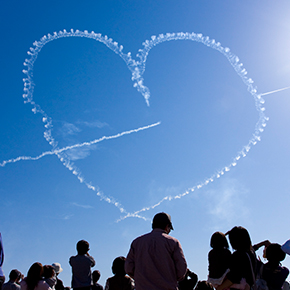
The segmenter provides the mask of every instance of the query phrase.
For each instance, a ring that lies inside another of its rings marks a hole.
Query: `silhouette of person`
[[[93,257],[89,255],[88,250],[89,252],[89,244],[88,242],[84,240],[80,240],[77,244],[77,246],[76,246],[78,254],[75,256],[70,257],[69,262],[72,268],[72,283],[71,285],[73,289],[82,290],[90,290],[92,283],[91,267],[95,267],[95,261]]]
[[[134,281],[128,276],[126,275],[125,268],[125,262],[126,258],[122,256],[115,258],[112,265],[112,271],[114,275],[113,277],[107,279],[105,287],[105,290],[134,290],[135,284],[134,286]]]
[[[166,213],[162,212],[154,216],[152,224],[152,231],[135,239],[131,244],[131,246],[125,262],[125,271],[135,280],[136,290],[169,290],[177,289],[177,282],[183,279],[187,270],[187,265],[180,242],[175,238],[168,235],[173,228],[170,215]]]

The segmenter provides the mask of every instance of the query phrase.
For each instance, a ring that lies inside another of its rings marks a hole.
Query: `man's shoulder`
[[[137,243],[140,241],[144,240],[150,237],[150,236],[152,232],[151,232],[144,234],[140,236],[139,236],[132,241],[132,244]]]
[[[69,259],[70,261],[74,260],[77,256],[71,256]]]
[[[148,241],[152,239],[158,239],[173,243],[179,243],[178,239],[175,238],[165,233],[165,231],[161,229],[154,229],[150,232],[145,234],[138,237],[134,240],[133,239],[132,245],[142,243]]]

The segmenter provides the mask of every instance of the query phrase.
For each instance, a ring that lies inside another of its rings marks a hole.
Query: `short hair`
[[[43,268],[43,277],[46,279],[51,278],[55,275],[55,271],[53,266],[51,265],[44,265]]]
[[[95,270],[95,272],[94,270],[92,274],[93,282],[96,283],[98,281],[101,275],[99,270]]]
[[[124,276],[126,275],[125,268],[125,262],[126,258],[124,256],[120,256],[120,257],[115,258],[112,265],[112,270],[113,274],[118,275],[124,275]]]
[[[21,272],[16,269],[15,269],[11,270],[11,271],[9,275],[9,279],[12,281],[15,281],[21,278],[21,274],[22,276]]]
[[[87,253],[89,249],[89,244],[88,242],[84,240],[79,240],[76,246],[76,247],[78,254],[83,255]]]
[[[198,281],[197,286],[196,285],[195,290],[214,290],[214,287],[208,282],[204,280],[202,281]]]
[[[271,243],[266,249],[266,257],[269,262],[279,263],[280,262],[284,260],[286,256],[286,253],[281,249],[281,245],[276,243]]]
[[[225,234],[224,234],[221,232],[215,232],[212,236],[210,242],[210,246],[214,249],[221,249],[225,248],[228,249],[229,247]]]
[[[234,250],[239,250],[248,251],[250,250],[252,245],[249,233],[248,232],[246,229],[240,226],[236,226],[230,230],[228,234],[229,234],[229,238],[230,242],[231,245]]]

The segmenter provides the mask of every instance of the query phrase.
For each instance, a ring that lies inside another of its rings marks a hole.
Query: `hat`
[[[173,227],[171,221],[171,216],[169,214],[162,212],[157,214],[156,214],[153,219],[152,226],[153,230],[155,228],[159,228],[164,229],[168,224],[170,228],[172,231],[173,229]]]
[[[281,248],[286,254],[290,255],[290,240],[287,240],[281,247]]]
[[[59,263],[53,263],[52,266],[54,269],[56,273],[57,274],[58,274],[64,270],[61,268],[61,264]]]

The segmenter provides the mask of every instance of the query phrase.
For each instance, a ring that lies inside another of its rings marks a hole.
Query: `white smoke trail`
[[[39,155],[35,157],[29,156],[20,156],[16,158],[10,159],[2,162],[0,165],[2,167],[9,163],[15,163],[15,162],[28,160],[33,161],[38,160],[45,156],[50,155],[55,155],[63,152],[69,150],[76,148],[80,148],[86,146],[90,146],[105,140],[115,139],[120,137],[148,129],[156,126],[161,124],[161,122],[156,122],[156,123],[149,125],[126,131],[114,135],[108,136],[104,136],[98,139],[93,140],[89,142],[85,142],[64,147],[63,148],[49,151],[46,151]]]
[[[219,170],[216,174],[181,194],[174,196],[166,196],[159,202],[153,206],[145,207],[140,210],[133,213],[127,213],[121,220],[127,217],[134,217],[145,218],[139,215],[139,213],[152,209],[158,206],[166,200],[170,201],[187,195],[191,192],[204,186],[225,174],[233,167],[236,166],[241,157],[245,157],[253,145],[261,140],[260,134],[264,131],[268,118],[265,116],[264,99],[260,96],[271,93],[257,94],[257,89],[253,85],[253,80],[247,77],[247,72],[242,63],[240,63],[239,58],[226,47],[222,47],[220,43],[201,34],[191,33],[173,33],[161,34],[157,36],[151,36],[151,40],[146,40],[143,44],[143,49],[139,49],[138,57],[138,61],[132,59],[131,53],[123,54],[123,46],[109,38],[98,33],[85,31],[74,30],[68,31],[64,30],[42,37],[39,41],[35,41],[28,52],[29,58],[25,60],[24,65],[28,68],[22,72],[27,76],[23,79],[24,85],[24,92],[23,97],[26,103],[32,104],[32,112],[41,114],[45,129],[44,136],[48,143],[52,146],[55,153],[64,165],[76,175],[80,182],[84,182],[88,188],[97,192],[97,195],[118,207],[122,213],[126,213],[119,203],[105,196],[98,190],[90,184],[85,182],[79,171],[74,165],[66,154],[57,147],[57,144],[51,133],[52,125],[52,120],[33,100],[33,92],[34,88],[33,75],[33,67],[39,53],[44,45],[51,41],[61,38],[68,37],[81,37],[90,38],[104,44],[122,58],[132,73],[132,80],[136,88],[143,96],[149,107],[150,90],[144,85],[143,75],[145,71],[146,60],[150,50],[155,46],[163,42],[179,40],[185,40],[199,42],[222,53],[228,60],[236,72],[241,78],[255,101],[256,110],[258,111],[259,117],[254,130],[253,136],[246,145],[244,145],[230,164]]]
[[[289,86],[287,87],[286,87],[272,91],[260,94],[262,96],[268,95],[271,94],[282,91],[286,90],[290,88],[290,86]]]

